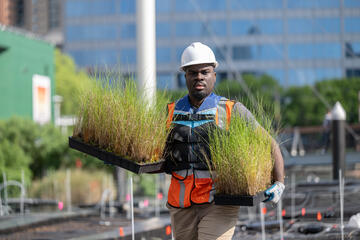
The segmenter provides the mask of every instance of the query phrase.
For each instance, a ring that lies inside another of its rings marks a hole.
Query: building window
[[[204,26],[201,22],[195,21],[191,21],[186,22],[182,22],[176,23],[176,36],[179,37],[188,37],[201,36],[207,34],[206,28]]]
[[[350,78],[353,77],[360,77],[360,68],[353,68],[351,69],[346,69],[346,77]]]
[[[288,6],[288,8],[338,8],[340,7],[339,2],[341,1],[337,0],[288,0],[287,4]]]
[[[292,59],[296,60],[305,59],[340,59],[341,57],[341,45],[338,43],[316,43],[312,44],[289,44],[289,58]]]
[[[177,12],[199,12],[218,11],[222,11],[226,9],[226,5],[223,1],[215,0],[175,0],[175,8]]]
[[[120,13],[123,14],[133,14],[135,13],[136,3],[135,5],[136,1],[137,0],[120,0]]]
[[[242,35],[271,35],[282,34],[283,30],[283,26],[282,21],[281,19],[257,19],[253,20],[233,20],[231,23],[231,32],[233,36]]]
[[[290,69],[289,72],[289,85],[311,85],[319,81],[321,81],[327,79],[341,78],[342,74],[341,73],[341,69],[339,68],[316,68],[314,69]]]
[[[200,22],[198,21],[188,21],[180,22],[176,23],[176,36],[179,37],[186,37],[207,36],[215,35],[220,36],[226,36],[226,21],[221,20],[219,21]]]
[[[156,12],[159,13],[166,13],[170,12],[171,8],[171,1],[167,0],[156,0]]]
[[[156,37],[159,38],[169,38],[171,33],[170,31],[171,27],[170,29],[170,23],[166,22],[157,22],[156,27]]]
[[[157,88],[160,89],[166,89],[168,90],[175,89],[176,85],[175,87],[174,80],[174,76],[171,74],[162,73],[158,73],[157,76]]]
[[[179,73],[178,73],[176,78],[177,84],[178,87],[181,88],[185,88],[186,86],[186,81],[185,76],[183,72]]]
[[[135,39],[136,37],[136,27],[134,23],[130,23],[128,24],[122,24],[121,27],[121,38],[124,39]]]
[[[276,44],[265,44],[263,45],[239,45],[233,46],[232,51],[232,56],[233,60],[239,61],[246,60],[281,60],[283,57],[283,49],[282,45]]]
[[[184,47],[177,47],[176,50],[176,62],[180,63],[181,59],[181,55],[187,46],[182,46]]]
[[[68,26],[66,29],[66,38],[68,42],[85,41],[92,41],[109,40],[113,40],[117,39],[117,27],[114,25],[103,24],[101,25],[84,25],[86,26],[80,25]]]
[[[110,15],[115,14],[116,7],[116,3],[115,0],[96,0],[88,1],[76,0],[72,0],[70,1],[66,1],[65,14],[68,17],[78,17],[97,16]]]
[[[215,34],[218,37],[223,37],[227,35],[226,26],[226,21],[224,20],[218,20],[216,21],[211,21],[207,23],[207,30],[209,33],[209,35]]]
[[[340,33],[340,21],[339,19],[331,18],[317,18],[313,19],[299,18],[292,18],[288,20],[288,32],[291,34],[315,34],[336,33]]]
[[[360,18],[358,18],[352,17],[354,18],[345,18],[345,32],[348,33],[360,33]]]
[[[86,50],[81,50],[69,51],[69,53],[75,60],[76,64],[82,67],[93,66],[103,66],[116,65],[117,63],[118,55],[117,57],[117,52],[112,49],[104,49],[92,50],[88,49]]]
[[[156,50],[156,57],[157,63],[167,63],[171,62],[171,50],[170,48],[158,47]]]
[[[225,46],[218,46],[220,47],[215,46],[211,46],[211,49],[213,49],[215,56],[215,57],[218,62],[221,61],[226,61],[227,49],[227,47]]]
[[[344,2],[344,6],[348,8],[360,7],[360,1],[358,0],[345,0]]]
[[[16,8],[14,12],[15,12],[15,17],[14,15],[15,21],[15,25],[21,27],[23,27],[25,23],[25,7],[24,0],[14,0]]]
[[[346,44],[345,42],[346,58],[360,58],[360,42],[347,42]]]
[[[48,7],[49,14],[48,18],[49,24],[49,29],[52,29],[60,27],[60,10],[61,12],[59,0],[49,0]]]
[[[234,10],[247,10],[252,9],[256,10],[261,9],[281,9],[282,7],[282,0],[265,0],[267,1],[261,0],[251,0],[253,1],[245,0],[231,0],[231,9]]]
[[[130,64],[136,64],[136,49],[134,48],[130,48],[126,49],[122,49],[120,53],[120,65],[123,67],[125,67]]]

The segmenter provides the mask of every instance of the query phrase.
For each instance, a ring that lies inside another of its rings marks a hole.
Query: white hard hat
[[[215,69],[218,65],[218,62],[216,61],[215,56],[213,52],[208,46],[203,44],[199,42],[195,42],[191,44],[183,51],[181,58],[181,66],[179,70],[184,71],[184,67],[192,65],[202,64],[206,63],[213,64]]]

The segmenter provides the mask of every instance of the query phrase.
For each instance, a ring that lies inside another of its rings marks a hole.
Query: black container
[[[161,172],[164,163],[164,159],[154,163],[148,163],[140,164],[130,160],[124,158],[114,154],[90,145],[85,143],[78,139],[69,136],[69,147],[97,158],[101,160],[105,163],[115,165],[128,170],[137,174],[152,172]]]
[[[255,195],[233,195],[219,194],[215,194],[214,199],[215,205],[229,205],[248,206],[256,206],[261,202],[266,199],[264,192],[260,192]]]

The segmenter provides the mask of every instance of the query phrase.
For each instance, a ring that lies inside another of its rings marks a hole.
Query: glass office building
[[[278,80],[281,85],[288,86],[310,84],[325,79],[347,76],[360,76],[360,0],[231,0],[156,0],[157,72],[157,83],[159,88],[175,88],[184,87],[184,77],[178,70],[182,50],[193,41],[200,41],[212,47],[219,62],[218,79],[232,78],[238,73],[268,74]],[[89,68],[97,66],[117,67],[123,74],[136,74],[136,0],[67,0],[65,4],[65,51],[71,55],[79,66]]]

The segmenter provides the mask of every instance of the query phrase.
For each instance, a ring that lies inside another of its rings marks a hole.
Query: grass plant
[[[150,106],[144,99],[139,96],[135,82],[131,79],[126,81],[114,81],[111,83],[102,83],[105,82],[111,82],[107,79],[98,82],[94,88],[86,90],[81,96],[80,109],[78,116],[78,120],[74,129],[73,136],[79,138],[86,143],[93,145],[139,163],[148,163],[158,161],[162,154],[165,144],[167,135],[166,124],[166,105],[168,101],[166,94],[158,94],[155,103]]]
[[[228,130],[224,130],[218,129],[212,132],[209,143],[211,154],[211,162],[215,180],[217,194],[236,195],[254,195],[261,191],[265,190],[270,184],[272,179],[272,174],[273,162],[271,154],[271,148],[272,140],[271,136],[273,132],[271,125],[271,119],[264,114],[260,107],[256,107],[252,111],[261,126],[247,121],[233,112],[231,122]]]

